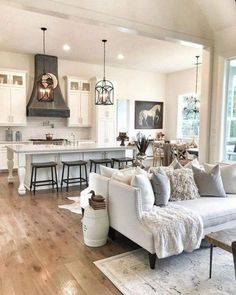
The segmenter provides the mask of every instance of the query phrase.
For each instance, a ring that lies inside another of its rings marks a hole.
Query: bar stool
[[[113,167],[113,163],[112,159],[90,159],[90,172],[92,172],[92,167],[94,163],[95,166],[95,170],[94,170],[96,174],[97,166],[98,165],[104,165],[108,166],[109,163],[111,167]]]
[[[63,182],[66,183],[66,189],[67,193],[68,191],[69,184],[76,183],[80,183],[80,187],[84,181],[86,184],[86,186],[88,186],[87,173],[87,162],[85,161],[79,160],[77,161],[63,161],[62,163],[63,165],[61,183],[61,188],[62,190]],[[79,177],[69,178],[70,167],[79,167],[80,173]],[[64,176],[65,165],[67,168],[67,176],[65,179]],[[84,170],[85,178],[82,177],[82,167],[84,167]]]
[[[47,162],[43,163],[31,163],[32,169],[31,174],[30,191],[32,190],[32,186],[33,188],[33,192],[35,196],[36,187],[38,186],[41,186],[52,185],[53,191],[54,189],[54,185],[56,185],[57,193],[58,191],[57,172],[56,165],[57,167],[57,163],[55,162]],[[51,179],[47,180],[43,180],[37,181],[37,170],[42,168],[50,168],[51,170]],[[55,172],[55,180],[54,178],[54,174]],[[54,172],[53,171],[54,169]]]
[[[118,168],[120,169],[122,168],[121,165],[122,164],[126,163],[127,166],[130,161],[133,165],[134,159],[129,157],[124,157],[122,158],[112,158],[113,163],[113,167],[114,167],[115,162],[118,163]]]

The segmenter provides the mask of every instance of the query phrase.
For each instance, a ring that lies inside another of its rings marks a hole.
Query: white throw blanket
[[[191,252],[195,249],[199,248],[201,241],[203,233],[203,225],[201,217],[195,213],[191,211],[186,209],[181,206],[169,204],[168,206],[162,207],[154,206],[152,210],[143,213],[143,217],[142,219],[143,223],[153,234],[154,238],[155,250],[158,258],[163,258],[181,253],[183,251]]]

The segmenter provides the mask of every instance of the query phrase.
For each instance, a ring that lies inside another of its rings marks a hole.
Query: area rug
[[[173,256],[165,259],[157,260],[155,270],[150,270],[148,262],[148,253],[142,249],[137,250],[94,262],[95,264],[102,272],[124,295],[153,295],[178,294],[191,295],[196,294],[211,295],[236,294],[236,282],[234,272],[233,259],[232,254],[214,247],[213,260],[213,268],[212,279],[208,279],[209,271],[209,258],[210,248],[203,248],[190,253],[183,253],[177,256]]]
[[[80,197],[67,197],[67,199],[72,200],[75,202],[71,204],[62,205],[58,205],[59,208],[66,209],[74,213],[78,214],[82,214],[80,203]]]

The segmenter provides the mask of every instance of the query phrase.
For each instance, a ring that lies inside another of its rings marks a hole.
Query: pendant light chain
[[[198,67],[200,63],[199,64],[199,60],[198,62],[200,56],[196,56],[196,60],[197,59],[195,66],[196,64],[196,81],[195,88],[195,92],[197,95],[197,91],[198,89],[197,90],[198,86]]]
[[[105,80],[105,53],[106,53],[105,49],[105,45],[107,41],[108,40],[102,40],[102,41],[104,44],[104,75],[103,79]]]
[[[43,71],[45,74],[45,57],[46,51],[45,47],[46,47],[45,37],[45,33],[47,29],[48,28],[42,27],[41,29],[43,32],[43,46],[44,60]]]

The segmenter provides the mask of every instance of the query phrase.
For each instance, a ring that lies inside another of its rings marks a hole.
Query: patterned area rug
[[[64,209],[66,209],[74,213],[78,214],[82,214],[80,203],[80,197],[67,197],[67,199],[75,201],[73,202],[75,203],[64,205],[60,205],[57,207]]]
[[[203,248],[190,253],[183,253],[177,256],[173,256],[165,259],[157,260],[155,270],[150,269],[148,263],[148,257],[147,252],[141,249],[108,258],[94,262],[97,267],[102,271],[123,294],[128,295],[156,295],[175,294],[194,295],[198,294],[211,295],[236,294],[236,283],[233,264],[233,258],[231,254],[218,248],[214,248],[213,259],[213,268],[212,279],[208,279],[209,271],[209,258],[210,248]]]

